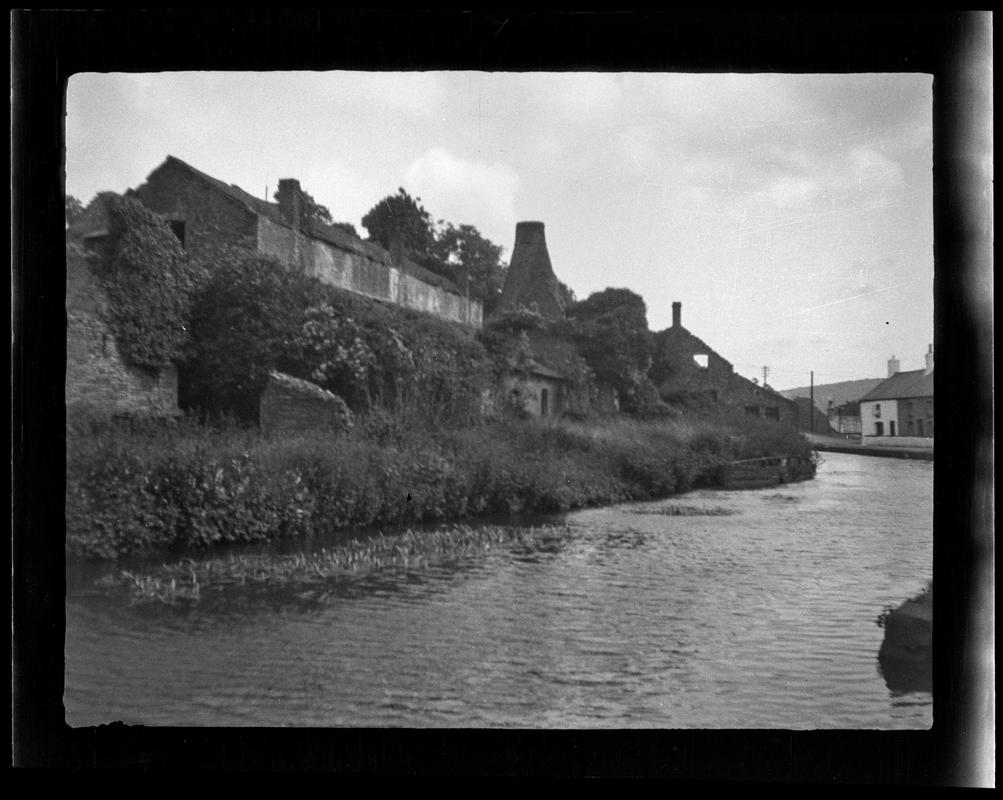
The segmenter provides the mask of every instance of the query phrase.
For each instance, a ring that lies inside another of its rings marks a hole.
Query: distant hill
[[[826,384],[819,384],[814,386],[814,399],[816,408],[826,412],[830,398],[835,408],[847,402],[856,402],[874,387],[883,382],[886,378],[869,378]],[[805,386],[786,390],[779,391],[780,394],[788,399],[811,396],[812,390],[810,386]]]

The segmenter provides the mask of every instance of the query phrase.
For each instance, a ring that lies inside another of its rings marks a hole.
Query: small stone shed
[[[347,431],[352,425],[351,413],[342,398],[309,381],[274,371],[269,374],[266,386],[260,398],[259,419],[262,431],[267,434],[302,431]]]

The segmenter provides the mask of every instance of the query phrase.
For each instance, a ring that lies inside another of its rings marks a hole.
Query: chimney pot
[[[297,230],[300,225],[302,210],[302,192],[298,179],[280,179],[278,186],[278,203],[282,217]]]
[[[681,302],[676,301],[672,303],[672,327],[681,327]]]

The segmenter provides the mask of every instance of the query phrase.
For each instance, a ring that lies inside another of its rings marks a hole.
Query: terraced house
[[[889,361],[889,377],[865,395],[860,402],[860,413],[863,442],[874,442],[878,440],[886,444],[908,444],[932,446],[934,434],[934,361],[932,343],[925,354],[926,366],[922,369],[899,372],[899,362],[894,356]]]

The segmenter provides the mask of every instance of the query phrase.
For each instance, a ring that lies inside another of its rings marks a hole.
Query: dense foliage
[[[370,411],[376,409],[414,416],[419,409],[427,422],[467,424],[478,416],[482,394],[489,384],[490,366],[487,351],[459,328],[426,315],[376,303],[344,292],[328,291],[325,303],[308,308],[305,320],[293,343],[306,377],[343,397],[355,411]]]
[[[432,216],[421,204],[421,198],[412,198],[402,187],[396,195],[389,195],[377,203],[361,220],[371,239],[389,250],[397,240],[407,255],[418,264],[456,284],[464,292],[469,291],[472,297],[483,302],[485,313],[491,313],[498,304],[505,278],[506,264],[500,259],[503,248],[483,236],[475,226],[466,224],[457,225],[441,220],[434,222]]]
[[[65,223],[67,227],[73,224],[80,216],[83,212],[85,208],[84,204],[77,198],[71,195],[65,195]]]
[[[657,393],[647,375],[651,365],[651,335],[648,329],[645,303],[641,297],[630,290],[608,288],[572,305],[568,311],[566,331],[577,343],[579,350],[598,381],[615,389],[625,410],[643,411],[659,403]]]
[[[721,466],[731,460],[769,454],[813,455],[806,441],[789,429],[767,423],[732,426],[718,422],[634,422],[622,420],[603,424],[508,422],[435,432],[412,426],[400,429],[392,440],[379,441],[362,429],[346,436],[312,433],[267,440],[246,429],[213,430],[183,422],[178,427],[128,431],[112,428],[81,434],[72,426],[67,436],[67,550],[74,555],[107,558],[164,548],[201,548],[220,543],[269,540],[352,527],[377,526],[516,512],[560,512],[575,508],[663,496],[713,481]]]
[[[258,399],[271,369],[288,369],[295,356],[293,344],[305,321],[307,309],[325,289],[318,281],[288,269],[274,259],[234,249],[222,256],[215,266],[212,276],[194,299],[192,317],[192,338],[182,376],[185,389],[184,405],[220,413],[229,413],[243,419],[257,420]]]
[[[114,332],[120,351],[127,362],[141,368],[160,369],[180,359],[188,339],[192,296],[204,275],[197,265],[189,261],[167,222],[133,198],[112,196],[107,202],[109,221],[108,243],[103,257],[96,262],[95,270],[108,296],[108,323]]]
[[[432,251],[437,260],[451,269],[451,278],[462,290],[469,290],[471,296],[482,301],[485,314],[491,314],[497,306],[504,284],[507,267],[501,259],[502,247],[483,237],[475,226],[463,224],[455,226],[451,223],[446,223],[437,230]]]
[[[362,225],[368,231],[370,239],[389,250],[397,237],[405,250],[416,255],[431,254],[434,243],[434,228],[431,215],[421,204],[421,198],[413,198],[401,187],[396,195],[389,195],[378,202],[362,219]]]

